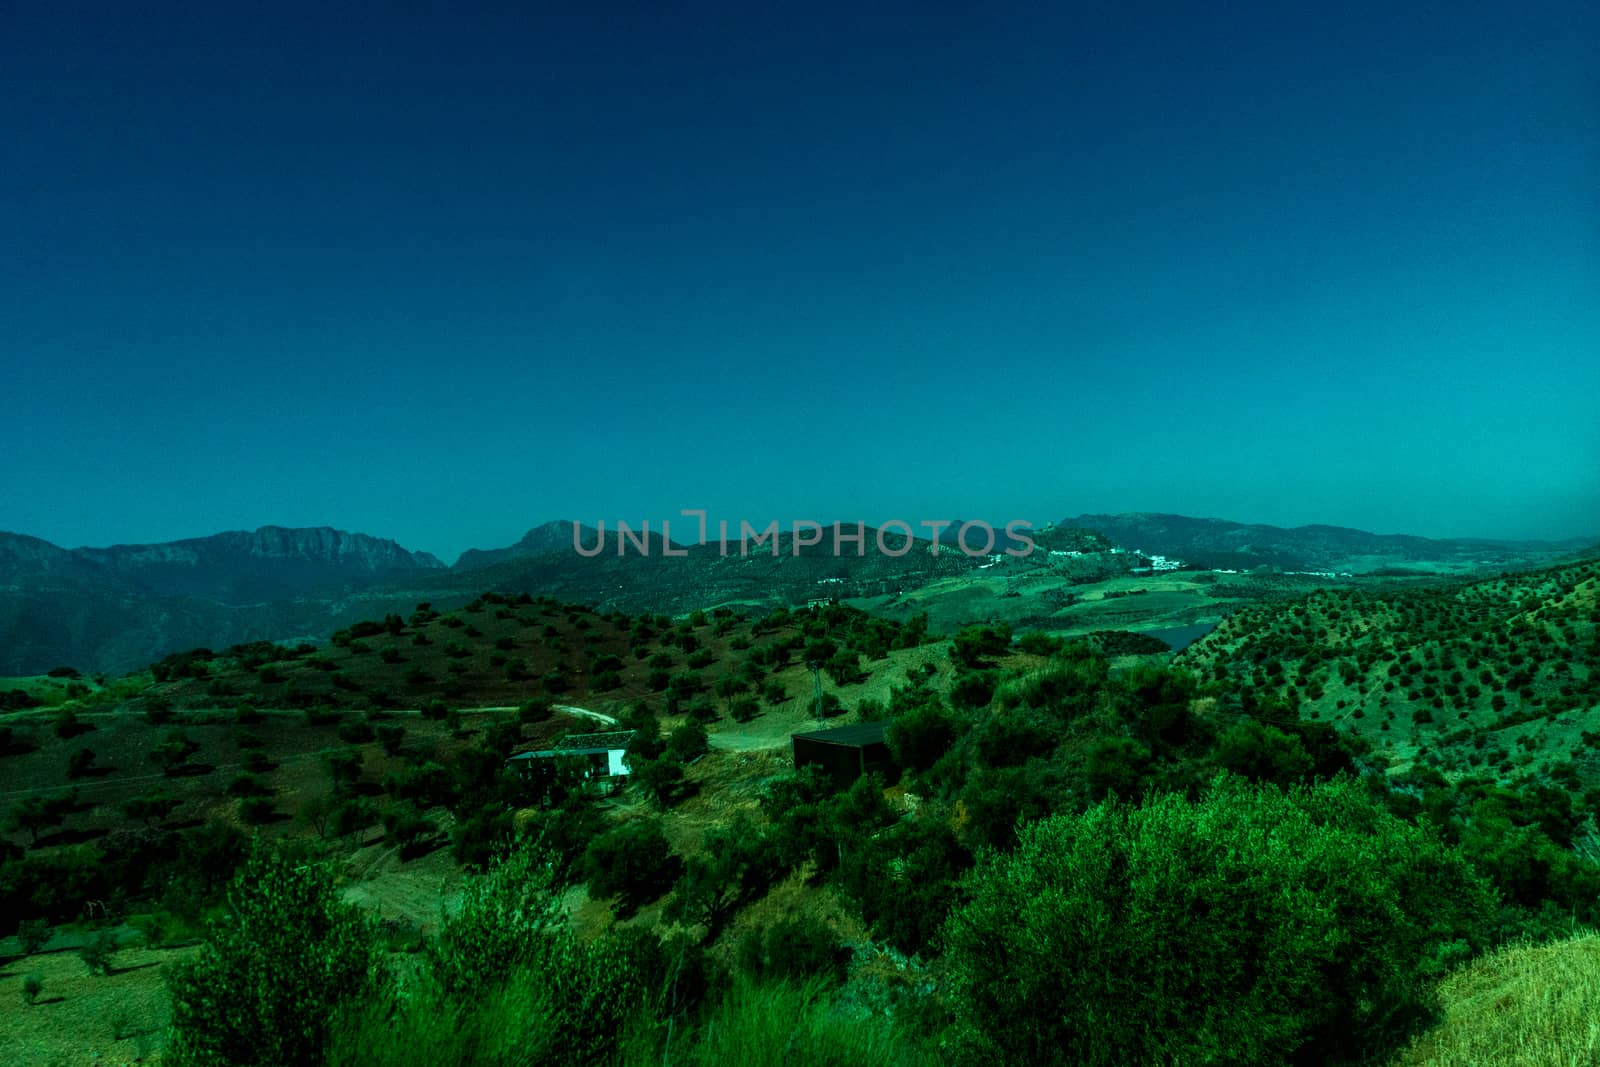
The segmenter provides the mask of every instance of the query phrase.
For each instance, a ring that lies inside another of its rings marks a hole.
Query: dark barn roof
[[[889,720],[883,720],[844,726],[835,728],[794,734],[793,737],[819,743],[858,747],[885,743]]]

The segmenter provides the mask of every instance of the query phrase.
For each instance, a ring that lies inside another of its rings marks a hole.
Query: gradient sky
[[[441,555],[505,544],[547,518],[658,520],[694,506],[727,519],[1060,518],[1086,511],[1169,511],[1289,525],[1318,522],[1433,535],[1564,537],[1600,534],[1600,14],[1594,2],[1307,4],[659,4],[372,5],[125,5],[14,0],[0,19],[0,527],[74,545],[163,540],[272,523],[358,529]]]

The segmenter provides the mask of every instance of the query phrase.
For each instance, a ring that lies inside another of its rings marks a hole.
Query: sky
[[[12,0],[0,15],[0,524],[68,547],[167,540],[271,524],[360,530],[440,555],[507,544],[546,519],[660,521],[700,507],[715,521],[1054,520],[1085,512],[1162,511],[1284,525],[1323,523],[1436,536],[1555,538],[1600,535],[1600,11],[1594,3],[886,4],[130,5]]]

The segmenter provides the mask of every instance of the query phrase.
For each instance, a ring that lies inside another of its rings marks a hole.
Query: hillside
[[[763,610],[825,598],[845,598],[917,588],[938,577],[968,573],[985,562],[947,546],[936,551],[933,542],[917,538],[902,555],[880,553],[875,529],[866,526],[858,549],[854,526],[823,528],[818,543],[795,546],[795,534],[782,531],[773,542],[749,543],[742,554],[739,542],[674,545],[669,556],[657,533],[652,535],[649,552],[640,552],[632,540],[619,540],[616,530],[608,530],[601,552],[589,557],[572,548],[570,525],[564,523],[535,528],[514,552],[469,554],[450,572],[426,576],[409,587],[443,597],[487,589],[506,594],[529,592],[592,605],[604,611],[683,613],[722,606]],[[885,539],[892,552],[900,552],[901,536],[891,531]],[[586,552],[599,544],[592,530],[582,540]],[[839,534],[841,551],[835,552],[835,535]]]
[[[1434,539],[1405,535],[1388,535],[1329,525],[1312,525],[1289,528],[1159,513],[1131,513],[1118,515],[1088,514],[1061,521],[1059,525],[1092,529],[1129,550],[1163,555],[1200,568],[1246,570],[1263,567],[1286,571],[1368,574],[1373,572],[1412,570],[1462,574],[1545,565],[1569,557],[1593,544],[1593,537],[1561,542],[1505,541],[1486,539]]]
[[[68,678],[29,683],[58,706],[6,713],[0,743],[9,815],[0,861],[0,912],[64,927],[91,905],[112,910],[108,928],[148,930],[142,961],[180,953],[247,854],[246,832],[280,843],[299,870],[324,869],[338,898],[380,915],[398,967],[442,931],[439,914],[508,842],[539,841],[552,903],[581,944],[694,967],[694,983],[815,981],[860,1010],[829,1022],[831,1034],[902,1018],[905,1058],[838,1062],[939,1062],[944,1042],[1015,1032],[989,1023],[991,1010],[1048,1021],[1047,1003],[1077,1003],[1096,1026],[1047,1024],[1046,1047],[1090,1047],[1108,1018],[1126,1041],[1204,1048],[1204,1013],[1221,999],[1242,1036],[1271,990],[1189,969],[1184,950],[1214,954],[1193,967],[1286,967],[1292,989],[1317,988],[1314,1009],[1293,996],[1285,1025],[1256,1035],[1277,1049],[1349,1040],[1353,1055],[1397,1052],[1427,1016],[1430,983],[1481,948],[1599,918],[1600,870],[1587,860],[1599,791],[1585,791],[1582,771],[1532,749],[1506,768],[1433,743],[1422,707],[1468,659],[1562,721],[1590,702],[1600,560],[1492,581],[1353,587],[1251,601],[1181,656],[1115,632],[1078,642],[980,624],[933,642],[924,616],[896,623],[838,603],[752,616],[725,609],[669,617],[488,592],[451,611],[427,603],[339,630],[322,646],[256,643],[173,655],[103,688]],[[810,662],[819,662],[825,709],[834,722],[890,719],[888,775],[843,790],[790,764],[789,735],[815,726]],[[609,728],[634,731],[623,787],[598,793],[572,777],[521,777],[507,770],[506,755]],[[1051,911],[1072,899],[1093,912],[1114,897],[1140,917],[1092,940],[1015,941],[1016,913],[1037,911],[1049,937],[1077,926]],[[1421,754],[1408,761],[1389,733],[1337,706],[1336,685],[1408,701]],[[1032,961],[1015,1005],[977,1009],[961,975],[984,971],[995,943]],[[1157,1033],[1086,976],[1106,973],[1122,960],[1145,987],[1167,989],[1169,1026]],[[159,1021],[166,1002],[148,980],[117,974],[118,995]],[[0,1030],[0,1048],[26,1047],[72,1001],[55,1015],[32,1014]],[[1137,857],[1182,857],[1129,882],[1104,857],[1125,846]],[[60,966],[39,967],[86,1005],[109,1003],[98,986],[80,992]],[[1295,912],[1309,883],[1352,905]],[[69,1030],[123,1048],[102,1018],[79,1017]],[[1377,1001],[1407,1022],[1349,1029]],[[1315,956],[1322,943],[1360,946],[1349,963]],[[1405,973],[1406,983],[1372,985],[1375,973]]]
[[[888,535],[889,553],[881,552],[871,527],[859,551],[847,526],[836,555],[832,527],[796,554],[792,532],[762,544],[665,544],[657,531],[643,541],[580,527],[581,552],[574,550],[569,521],[537,525],[511,547],[466,550],[452,567],[384,539],[334,530],[271,527],[158,544],[66,549],[23,535],[0,534],[0,675],[29,675],[67,664],[91,673],[127,671],[173,651],[262,640],[299,642],[367,618],[408,611],[419,600],[454,609],[486,590],[549,596],[610,611],[680,613],[723,606],[755,611],[835,597],[896,618],[926,610],[944,633],[975,617],[1069,633],[1112,627],[1183,628],[1221,616],[1231,595],[1256,596],[1275,570],[1293,586],[1316,577],[1295,572],[1422,577],[1536,566],[1564,557],[1574,546],[1386,537],[1333,527],[1275,528],[1165,515],[1089,515],[1034,530],[1035,551],[1024,559],[1002,554],[1012,543],[996,523],[995,560],[968,556],[955,545],[955,523],[899,555],[899,536]],[[1134,550],[1204,568],[1254,572],[1186,598],[1122,602],[1102,620],[1077,619],[1089,605],[1081,587],[1118,578],[1150,563]]]
[[[1269,694],[1313,720],[1340,723],[1399,761],[1423,760],[1456,775],[1481,770],[1503,778],[1571,765],[1586,786],[1600,784],[1600,765],[1591,754],[1590,734],[1600,739],[1600,561],[1593,560],[1526,573],[1374,593],[1352,588],[1327,589],[1289,600],[1243,606],[1176,659],[1214,683]]]

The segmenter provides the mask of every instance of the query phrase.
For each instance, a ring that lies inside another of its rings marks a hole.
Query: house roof
[[[637,733],[633,730],[595,733],[569,734],[562,737],[549,749],[527,751],[515,754],[509,759],[523,759],[601,755],[626,748]]]
[[[853,747],[860,747],[872,744],[880,744],[885,742],[889,720],[881,720],[816,731],[793,734],[793,739],[804,739],[815,742]]]
[[[606,750],[624,748],[637,735],[635,730],[616,731],[565,735],[555,743],[554,748],[559,749],[595,748]]]

